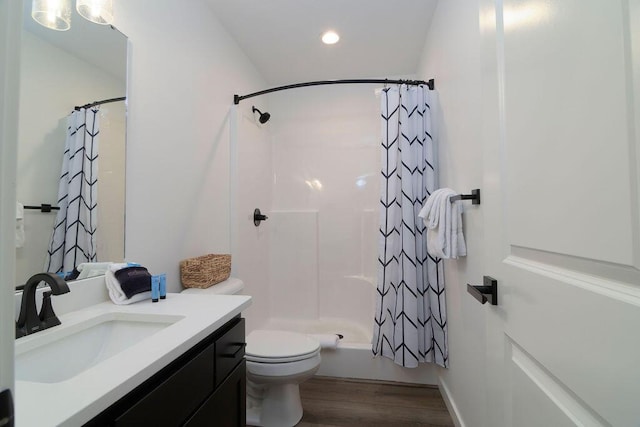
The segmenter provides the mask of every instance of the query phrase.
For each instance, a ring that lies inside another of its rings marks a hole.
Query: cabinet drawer
[[[176,426],[182,424],[214,390],[214,367],[215,345],[211,344],[152,391],[115,420],[115,426],[138,426],[142,425],[165,426]]]
[[[220,385],[233,369],[244,359],[245,339],[245,320],[239,317],[236,324],[217,339],[215,343],[215,357],[216,361],[215,368],[215,386]]]

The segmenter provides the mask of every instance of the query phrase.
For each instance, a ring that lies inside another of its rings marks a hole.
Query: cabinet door
[[[246,423],[246,362],[243,360],[218,388],[212,395],[185,425],[185,427],[209,427],[213,426],[226,427],[244,427]]]
[[[205,399],[213,391],[214,373],[214,345],[210,345],[192,360],[188,362],[177,372],[171,376],[155,389],[116,419],[114,425],[118,427],[123,426],[138,426],[147,425],[170,427],[180,425]]]

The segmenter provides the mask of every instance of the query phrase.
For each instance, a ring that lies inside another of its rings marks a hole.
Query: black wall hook
[[[467,284],[467,291],[476,299],[484,305],[487,301],[492,305],[498,305],[498,299],[497,280],[492,278],[488,276],[483,276],[483,286],[475,286]]]

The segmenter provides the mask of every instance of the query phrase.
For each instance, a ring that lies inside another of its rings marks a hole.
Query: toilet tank
[[[231,278],[219,283],[203,289],[199,288],[186,288],[180,293],[189,294],[228,295],[240,294],[244,288],[244,284],[242,280],[235,278]]]

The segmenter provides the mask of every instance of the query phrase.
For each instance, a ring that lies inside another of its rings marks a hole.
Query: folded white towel
[[[23,248],[25,241],[24,216],[24,208],[23,204],[16,202],[16,221],[15,240],[15,244],[16,248]]]
[[[308,337],[312,338],[317,340],[320,344],[321,349],[336,349],[339,341],[339,336],[336,334],[307,334]]]
[[[76,268],[80,273],[77,278],[78,280],[90,277],[93,277],[105,274],[110,267],[113,263],[109,262],[88,262],[79,264]]]
[[[433,192],[426,202],[419,214],[427,227],[427,249],[429,254],[435,257],[442,258],[451,258],[455,259],[466,254],[466,247],[462,227],[462,209],[461,200],[451,203],[450,198],[458,193],[448,188],[443,188]]]
[[[113,303],[119,305],[127,305],[151,298],[151,291],[139,293],[134,295],[129,299],[123,291],[119,282],[114,275],[115,272],[123,268],[129,267],[128,263],[110,263],[105,273],[105,281],[108,291],[109,296]]]
[[[131,266],[129,263],[108,263],[110,264],[108,267],[109,271],[114,272],[114,273],[119,270],[123,268],[125,268]]]

